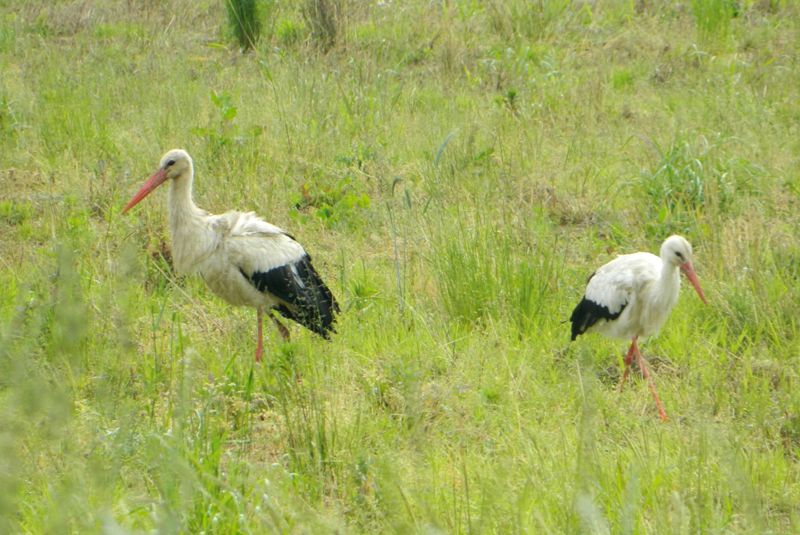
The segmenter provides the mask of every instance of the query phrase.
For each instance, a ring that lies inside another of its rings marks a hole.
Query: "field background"
[[[800,59],[800,6],[790,0],[424,1],[341,1],[328,24],[304,2],[262,1],[263,36],[253,51],[242,54],[232,38],[222,0],[0,0],[0,532],[370,533],[800,533]],[[253,365],[255,312],[223,304],[196,277],[176,278],[170,264],[165,191],[158,191],[124,218],[119,211],[170,147],[186,147],[196,160],[195,200],[208,210],[253,209],[303,242],[343,307],[336,336],[328,343],[293,325],[291,343],[282,343],[270,324],[265,363]],[[695,265],[710,303],[704,307],[688,286],[661,334],[642,345],[671,421],[662,423],[641,377],[621,394],[615,389],[626,344],[589,334],[570,345],[567,319],[593,269],[619,253],[657,249],[668,234],[683,233],[695,246]]]

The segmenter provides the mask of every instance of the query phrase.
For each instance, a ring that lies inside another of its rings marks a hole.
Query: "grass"
[[[271,2],[262,37],[247,55],[229,40],[225,2],[0,1],[0,431],[0,532],[119,532],[256,533],[267,532],[796,533],[800,527],[800,373],[798,197],[798,8],[793,2],[445,2]],[[169,147],[188,148],[197,166],[196,199],[204,208],[254,210],[302,240],[344,308],[331,343],[295,327],[291,343],[271,333],[264,365],[253,364],[254,312],[222,304],[196,277],[178,278],[171,270],[163,191],[123,218],[120,209]],[[672,231],[687,235],[710,306],[685,291],[662,333],[643,345],[671,420],[661,424],[643,380],[616,392],[624,344],[591,335],[570,344],[567,319],[591,270],[618,253],[656,249]]]
[[[257,0],[225,0],[225,4],[227,13],[229,26],[238,43],[242,50],[248,50],[256,46],[261,34],[261,21],[259,17],[259,8]]]

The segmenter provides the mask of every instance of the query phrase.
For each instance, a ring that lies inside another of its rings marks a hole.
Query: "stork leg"
[[[624,371],[623,376],[620,383],[619,389],[621,392],[628,378],[630,372],[630,368],[636,351],[639,351],[636,343],[638,336],[633,337],[631,345],[624,359],[625,367]]]
[[[260,363],[263,353],[263,338],[262,327],[263,311],[263,307],[257,307],[257,345],[255,357],[255,361]]]
[[[662,421],[667,421],[668,418],[658,395],[656,389],[645,362],[636,344],[635,337],[632,346],[634,348],[639,366],[648,383],[648,386],[653,396],[658,410],[659,416]]]
[[[284,341],[290,341],[290,333],[287,327],[282,324],[271,312],[269,315],[277,327],[280,334]]]

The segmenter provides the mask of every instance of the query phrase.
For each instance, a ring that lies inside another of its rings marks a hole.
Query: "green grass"
[[[146,532],[795,533],[800,531],[800,242],[798,238],[800,81],[796,62],[800,15],[796,3],[776,1],[644,2],[268,2],[261,39],[247,55],[230,39],[225,2],[33,1],[0,1],[0,532]],[[157,192],[128,216],[119,211],[168,148],[189,149],[197,165],[196,201],[208,210],[255,210],[302,241],[342,305],[337,334],[328,343],[294,326],[292,342],[283,344],[270,326],[264,364],[253,364],[255,313],[223,304],[196,277],[177,277],[170,268],[164,192]],[[670,232],[683,232],[695,247],[695,263],[710,305],[686,291],[660,335],[643,344],[671,420],[661,424],[643,380],[616,391],[625,344],[590,334],[569,345],[568,317],[591,270],[620,252],[655,250]],[[310,8],[324,5],[334,16],[324,19]]]
[[[225,0],[225,4],[227,13],[229,26],[238,43],[242,50],[248,50],[255,47],[260,37],[262,24],[260,13],[260,6],[258,0]]]

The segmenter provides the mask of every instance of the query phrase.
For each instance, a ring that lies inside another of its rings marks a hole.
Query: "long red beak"
[[[701,286],[698,278],[691,263],[692,262],[686,262],[680,265],[681,271],[685,274],[697,293],[704,304],[708,304]]]
[[[167,173],[165,169],[160,169],[150,177],[123,209],[122,212],[124,214],[143,199],[160,185],[167,179]]]

